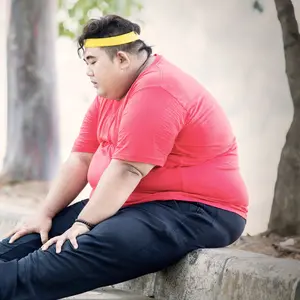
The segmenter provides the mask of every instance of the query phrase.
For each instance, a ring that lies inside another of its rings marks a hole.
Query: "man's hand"
[[[88,227],[86,225],[79,223],[74,223],[72,227],[67,230],[66,232],[59,236],[57,236],[51,239],[40,248],[44,251],[47,250],[50,246],[56,243],[56,253],[60,253],[63,245],[68,239],[76,250],[78,248],[77,237],[90,231]]]
[[[52,226],[52,218],[42,213],[38,213],[37,215],[28,217],[21,225],[19,225],[9,233],[6,235],[9,237],[11,236],[9,243],[12,243],[23,236],[24,236],[31,233],[39,233],[41,237],[41,240],[43,244],[48,241],[48,234]]]

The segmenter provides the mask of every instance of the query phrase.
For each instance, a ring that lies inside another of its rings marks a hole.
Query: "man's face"
[[[126,85],[128,85],[124,70],[129,67],[128,62],[124,61],[124,59],[117,56],[112,60],[104,50],[100,48],[86,48],[84,55],[84,59],[87,65],[87,73],[92,83],[97,90],[98,95],[107,98],[113,99],[117,99],[123,95],[124,91]]]

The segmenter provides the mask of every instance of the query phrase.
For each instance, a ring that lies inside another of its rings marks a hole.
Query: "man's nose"
[[[87,76],[92,77],[94,75],[93,72],[89,66],[87,66],[86,72]]]

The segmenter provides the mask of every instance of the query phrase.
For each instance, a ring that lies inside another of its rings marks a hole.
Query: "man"
[[[2,275],[0,282],[0,300],[57,299],[128,280],[160,270],[173,264],[193,250],[201,248],[225,247],[238,239],[245,228],[248,202],[247,192],[239,171],[236,141],[226,116],[212,96],[195,80],[159,55],[152,55],[152,49],[140,40],[140,26],[118,16],[110,15],[87,23],[79,40],[79,48],[87,65],[87,74],[95,87],[98,95],[87,112],[69,158],[63,166],[48,195],[37,213],[0,243],[0,271]],[[92,188],[90,199],[68,206],[88,182]]]

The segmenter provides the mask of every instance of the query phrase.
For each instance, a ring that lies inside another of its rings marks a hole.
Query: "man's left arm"
[[[131,162],[113,159],[108,167],[103,174],[90,200],[77,218],[92,224],[97,224],[112,216],[120,209],[137,186],[142,178],[146,176],[152,169],[154,165],[143,163]]]
[[[136,187],[142,178],[148,174],[154,166],[149,164],[129,162],[120,160],[113,159],[101,178],[91,198],[79,215],[78,219],[95,225],[116,214]],[[62,251],[62,247],[65,241],[69,239],[74,248],[78,249],[77,236],[87,233],[90,230],[89,227],[76,221],[71,228],[61,235],[51,239],[42,246],[42,250],[47,250],[51,245],[56,244],[56,252],[59,253]]]

